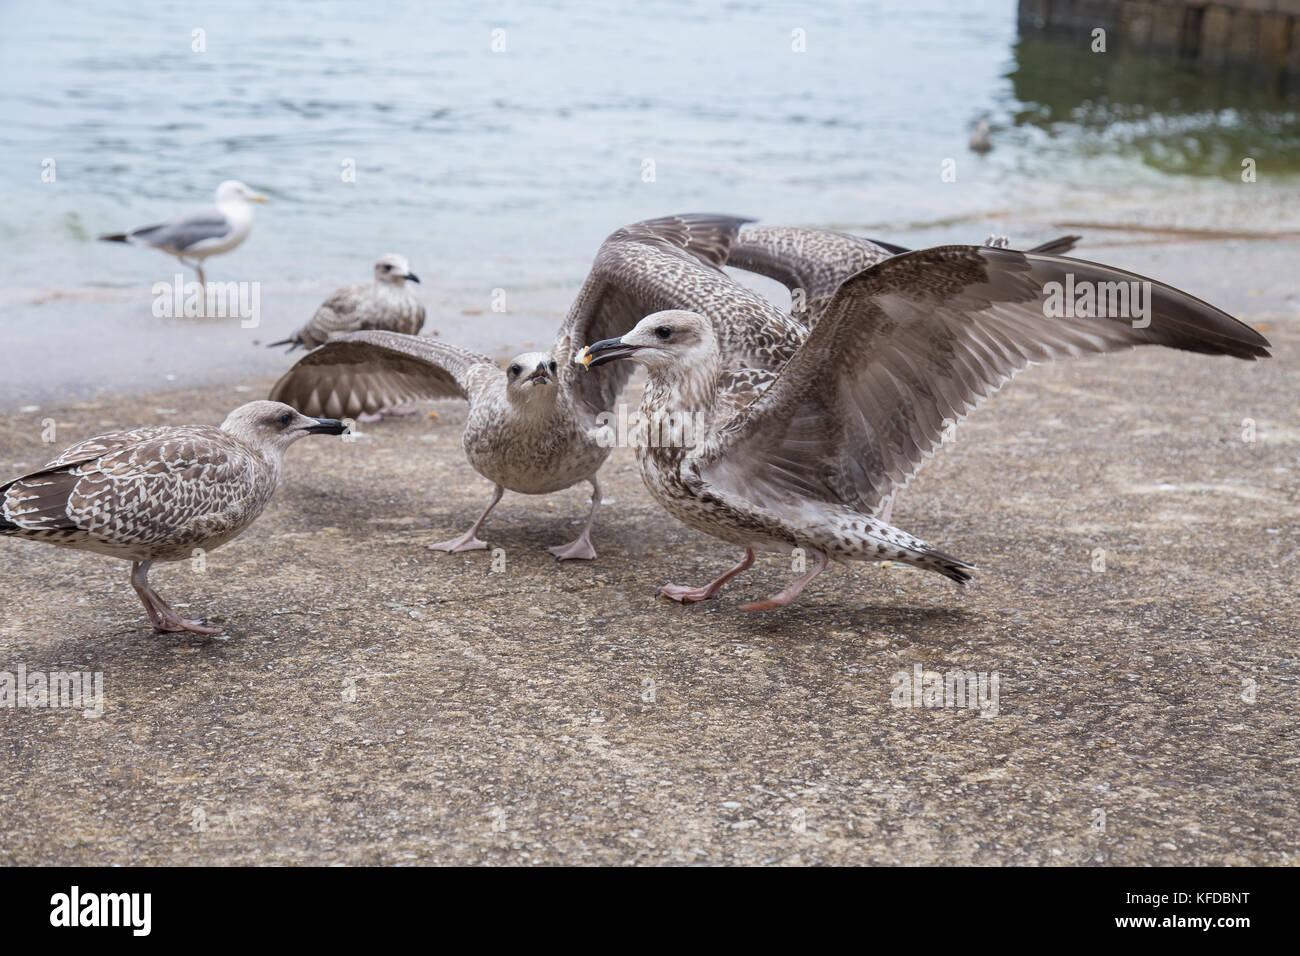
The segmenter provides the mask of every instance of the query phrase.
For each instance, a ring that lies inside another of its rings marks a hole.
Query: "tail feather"
[[[300,333],[296,332],[288,338],[276,342],[268,343],[267,347],[270,348],[285,345],[291,346],[286,350],[286,354],[292,352],[304,344],[303,340]]]
[[[1075,247],[1082,237],[1077,235],[1065,235],[1041,244],[1026,251],[1039,254],[1060,255],[1069,251]]]

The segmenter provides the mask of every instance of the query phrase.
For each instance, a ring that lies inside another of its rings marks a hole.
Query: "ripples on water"
[[[185,4],[90,3],[9,7],[0,12],[5,216],[0,223],[0,271],[9,326],[58,309],[63,323],[96,328],[100,309],[149,313],[135,291],[177,271],[162,254],[95,243],[94,234],[142,224],[209,200],[217,181],[239,177],[272,197],[247,244],[209,267],[214,279],[256,279],[283,293],[275,331],[300,322],[328,287],[367,278],[374,257],[391,249],[409,256],[433,308],[485,306],[492,287],[506,287],[519,308],[553,316],[571,294],[600,238],[622,222],[672,211],[706,209],[915,238],[940,223],[972,218],[961,237],[982,239],[980,216],[1057,206],[1080,189],[1164,184],[1170,175],[1231,179],[1244,148],[1291,174],[1298,160],[1294,103],[1250,86],[1251,94],[1139,57],[1097,56],[1044,39],[1017,40],[1014,2],[978,4],[944,0],[899,5],[860,3],[699,5],[650,1],[602,11],[585,4],[259,3],[235,1],[197,15]],[[996,149],[983,159],[966,152],[968,124],[983,114],[994,123]],[[85,295],[76,306],[30,305],[52,289]],[[500,323],[473,343],[488,348],[511,340]],[[959,182],[940,184],[939,163],[955,156]],[[56,159],[58,183],[41,184],[41,160]],[[343,160],[357,162],[357,183],[341,182]],[[491,52],[492,29],[504,29],[506,52]],[[195,28],[206,30],[206,53],[191,52]],[[795,29],[806,31],[806,54],[791,51]],[[655,182],[641,178],[646,158],[655,161]]]

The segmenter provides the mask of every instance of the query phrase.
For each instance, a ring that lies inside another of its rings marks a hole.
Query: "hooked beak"
[[[525,380],[526,383],[542,384],[546,384],[550,382],[550,372],[545,362],[539,362],[535,369]]]
[[[264,204],[270,201],[267,196],[255,192],[247,197],[251,201]]]
[[[314,423],[306,428],[307,434],[317,434],[340,435],[344,434],[347,429],[346,425],[341,421],[336,419],[311,419]]]
[[[408,272],[404,277],[406,280],[418,283],[420,283],[420,279],[416,274]]]
[[[612,338],[596,342],[587,346],[575,356],[575,361],[588,369],[615,360],[625,358],[640,350],[641,346],[623,344],[622,338]]]

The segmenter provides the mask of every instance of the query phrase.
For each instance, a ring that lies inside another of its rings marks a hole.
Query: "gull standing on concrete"
[[[42,469],[0,485],[0,534],[109,555],[132,561],[131,582],[155,630],[215,634],[223,629],[180,617],[148,584],[147,575],[153,562],[189,559],[197,548],[209,551],[238,536],[259,516],[278,485],[285,448],[308,434],[342,434],[342,422],[305,417],[284,404],[256,400],[232,411],[221,426],[148,426],[87,439],[69,448]]]
[[[266,203],[268,199],[239,181],[230,180],[222,183],[216,190],[214,206],[183,215],[159,224],[143,227],[124,233],[101,235],[101,240],[153,247],[173,255],[183,264],[196,269],[200,285],[206,285],[201,260],[234,249],[248,237],[253,223],[253,209],[250,202]]]
[[[790,604],[829,561],[894,559],[966,583],[973,567],[874,517],[886,495],[903,486],[940,444],[946,423],[959,420],[1019,371],[1038,362],[1150,344],[1251,360],[1269,355],[1264,337],[1220,310],[1172,287],[1094,262],[987,247],[944,246],[889,258],[842,283],[817,323],[783,368],[760,376],[751,368],[738,375],[723,358],[716,317],[676,310],[648,316],[626,335],[591,344],[577,359],[589,368],[627,358],[646,367],[649,377],[641,415],[705,416],[707,432],[694,448],[642,445],[636,449],[643,479],[654,497],[676,518],[745,550],[741,563],[704,587],[666,585],[658,593],[682,604],[712,598],[724,583],[753,564],[755,551],[805,551],[813,566],[783,590],[743,609],[766,610]],[[1075,287],[1105,288],[1102,283],[1148,283],[1147,324],[1116,316],[1047,317],[1050,283],[1063,283],[1069,274]]]
[[[271,343],[268,347],[289,345],[289,353],[301,346],[312,349],[326,342],[332,334],[365,330],[384,330],[413,335],[420,333],[425,320],[425,308],[406,286],[407,282],[420,282],[403,256],[388,253],[374,264],[374,283],[347,287],[336,291],[320,305],[309,322],[286,339]]]
[[[599,418],[612,411],[632,369],[615,365],[595,375],[583,374],[571,361],[581,344],[630,329],[645,313],[682,304],[685,295],[675,280],[698,269],[729,283],[720,269],[742,220],[734,217],[693,214],[646,221],[621,228],[604,241],[551,351],[518,355],[503,373],[487,356],[425,338],[388,332],[364,331],[336,336],[300,360],[274,387],[270,396],[306,413],[353,417],[392,405],[421,399],[464,398],[470,406],[461,443],[472,466],[496,486],[487,508],[464,534],[428,547],[452,553],[489,547],[477,533],[506,490],[535,495],[557,492],[584,481],[592,485],[591,511],[577,540],[547,549],[560,560],[596,558],[590,535],[602,496],[596,474],[610,453],[615,436]]]

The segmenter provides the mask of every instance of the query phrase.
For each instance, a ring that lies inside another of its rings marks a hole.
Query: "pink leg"
[[[357,421],[361,423],[374,423],[382,420],[384,414],[381,412],[375,413],[361,412],[356,417]]]
[[[896,493],[888,496],[885,500],[883,507],[877,516],[877,520],[887,524],[891,524],[892,518],[892,510],[896,495]]]
[[[597,481],[594,476],[590,481],[592,488],[591,509],[585,525],[579,537],[568,544],[550,547],[546,549],[559,560],[574,559],[593,559],[597,556],[590,541],[590,534],[601,500],[601,492]]]
[[[752,611],[770,610],[788,605],[796,599],[811,580],[819,574],[826,568],[828,559],[826,554],[820,550],[810,549],[813,556],[813,567],[783,590],[771,596],[767,600],[741,606],[741,610]]]
[[[223,628],[206,626],[201,621],[181,618],[148,584],[147,577],[151,561],[132,563],[131,583],[145,608],[148,617],[155,630],[167,632],[188,631],[201,634],[217,634],[222,632]]]
[[[458,538],[432,544],[427,547],[431,550],[437,550],[451,553],[488,548],[488,544],[477,538],[477,534],[488,515],[502,498],[504,490],[504,486],[496,485],[493,497],[488,505],[470,529]]]
[[[752,549],[746,549],[744,555],[738,564],[704,587],[692,587],[681,585],[667,584],[656,590],[656,596],[661,596],[685,604],[711,599],[727,582],[754,564],[755,556]]]

